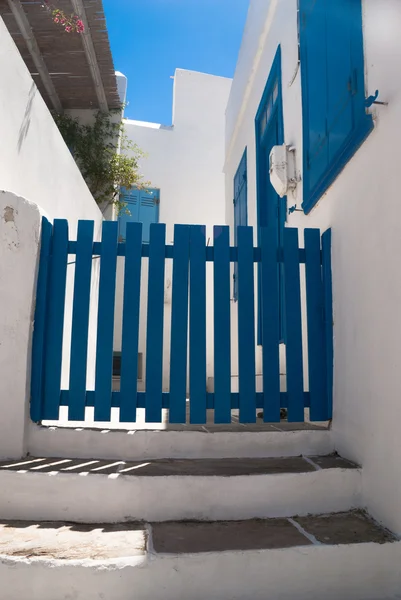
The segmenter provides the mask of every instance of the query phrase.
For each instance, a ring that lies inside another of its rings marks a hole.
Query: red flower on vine
[[[72,14],[69,16],[62,10],[56,7],[47,0],[43,0],[44,4],[42,5],[51,15],[53,22],[62,26],[67,33],[83,33],[85,29],[83,21],[79,17],[78,15]]]

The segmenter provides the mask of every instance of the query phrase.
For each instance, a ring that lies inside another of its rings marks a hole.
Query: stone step
[[[245,521],[141,523],[79,525],[68,523],[34,522],[0,522],[0,576],[4,597],[8,600],[99,600],[178,600],[203,600],[208,597],[217,600],[332,600],[358,600],[397,599],[401,588],[401,543],[360,510],[338,514]]]
[[[0,463],[0,486],[5,492],[0,495],[0,518],[7,519],[69,520],[76,522],[103,522],[108,523],[139,520],[158,521],[193,519],[214,521],[272,517],[288,517],[299,514],[342,511],[360,507],[361,471],[357,466],[335,455],[328,456],[234,459],[172,459],[137,461],[107,461],[99,459],[87,459],[31,457],[18,461]]]
[[[195,459],[206,458],[238,458],[277,457],[307,455],[324,455],[334,451],[334,443],[331,430],[308,423],[295,424],[284,422],[276,424],[264,424],[259,420],[257,424],[244,425],[237,422],[226,425],[205,424],[206,426],[160,424],[156,430],[148,424],[146,429],[115,430],[110,428],[96,429],[77,427],[44,427],[31,423],[28,432],[28,450],[31,455],[48,457],[57,456],[68,458],[90,458],[95,456],[100,459],[131,460],[141,460],[171,458]]]

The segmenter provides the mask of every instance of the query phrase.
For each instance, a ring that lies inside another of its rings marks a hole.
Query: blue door
[[[238,226],[245,226],[248,224],[247,219],[247,150],[245,149],[236,173],[234,177],[234,240],[234,245],[237,246],[237,230]],[[238,262],[234,262],[233,287],[233,298],[236,302],[238,298]]]
[[[259,162],[260,166],[260,191],[259,198],[260,202],[259,221],[259,227],[271,227],[273,224],[277,235],[277,244],[282,246],[283,233],[286,216],[286,198],[280,198],[270,182],[269,168],[270,168],[269,160],[271,149],[275,146],[281,144],[279,132],[279,123],[277,112],[270,121],[265,134],[260,144]]]
[[[257,180],[258,188],[257,192],[258,204],[258,228],[268,227],[275,232],[277,248],[282,246],[287,209],[287,202],[286,197],[280,198],[271,184],[269,170],[270,166],[269,161],[271,149],[276,145],[284,144],[283,113],[281,87],[281,54],[279,46],[277,51],[255,121],[256,129],[257,173]],[[285,338],[284,313],[284,284],[283,265],[279,266],[280,312],[280,329],[281,341]],[[259,308],[258,321],[258,343],[262,344],[261,333],[261,312]],[[261,290],[259,277],[259,306],[261,306]]]

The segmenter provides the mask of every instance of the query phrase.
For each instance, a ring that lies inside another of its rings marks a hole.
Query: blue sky
[[[126,109],[126,117],[133,119],[171,124],[172,100],[172,76],[176,68],[190,69],[227,77],[233,76],[249,3],[249,0],[103,0],[114,62],[116,70],[123,72],[128,78],[128,105]]]

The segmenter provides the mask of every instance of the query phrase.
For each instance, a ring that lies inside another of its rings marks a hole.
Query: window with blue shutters
[[[237,226],[247,226],[247,151],[245,150],[234,178],[234,244],[237,245]],[[236,302],[238,296],[238,264],[234,262],[233,289],[233,297]]]
[[[122,209],[118,219],[119,223],[119,241],[125,241],[126,235],[126,226],[127,222],[142,222],[142,241],[148,244],[150,237],[150,224],[159,222],[159,214],[160,190],[156,189],[151,189],[141,190],[133,188],[129,190],[122,188],[120,194],[120,200],[126,204],[126,207]]]
[[[303,118],[303,154],[304,158],[303,171],[303,208],[307,214],[330,185],[373,128],[372,116],[367,114],[365,104],[364,61],[361,0],[300,0],[300,40]]]

